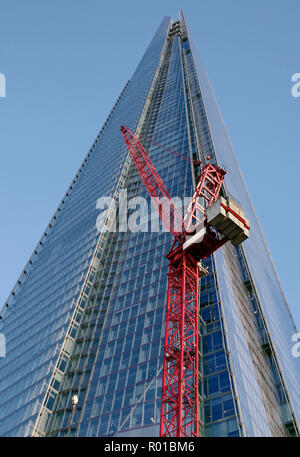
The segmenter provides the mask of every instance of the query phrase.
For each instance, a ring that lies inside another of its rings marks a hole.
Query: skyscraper
[[[120,125],[126,125],[142,139],[153,162],[172,196],[191,197],[199,171],[197,163],[210,156],[211,162],[225,167],[227,172],[223,193],[239,201],[250,221],[251,237],[237,248],[228,243],[204,261],[210,272],[200,283],[199,350],[200,436],[273,436],[298,435],[300,419],[300,360],[292,355],[292,336],[296,330],[246,187],[205,72],[195,50],[183,14],[177,22],[166,16],[156,32],[131,80],[127,82],[36,247],[1,312],[0,331],[6,338],[6,357],[0,358],[0,436],[157,436],[160,412],[168,263],[166,257],[172,238],[168,232],[152,227],[141,209],[141,197],[148,199],[147,192],[122,140]],[[126,229],[118,224],[115,230],[99,230],[99,216],[106,214],[105,224],[113,228],[115,211],[125,190],[128,198],[128,223]]]

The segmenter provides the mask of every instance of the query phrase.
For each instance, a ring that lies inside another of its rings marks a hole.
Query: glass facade
[[[239,199],[251,224],[251,238],[237,248],[227,244],[204,261],[210,272],[200,283],[200,343],[199,356],[200,436],[273,436],[298,435],[300,415],[298,377],[300,373],[299,360],[291,355],[291,337],[296,331],[245,185],[205,72],[191,40],[191,36],[182,13],[179,22],[164,18],[132,78],[125,86],[32,255],[1,313],[0,330],[6,337],[7,357],[0,359],[0,436],[157,436],[159,424],[168,264],[166,257],[173,237],[150,218],[151,205],[146,190],[122,140],[119,127],[124,124],[140,136],[158,172],[173,197],[191,198],[199,170],[195,162],[211,155],[211,161],[225,167],[227,171],[223,193]],[[109,196],[107,223],[111,223],[125,189],[128,197],[128,230],[97,232],[96,222],[99,215],[98,197]],[[79,400],[76,408],[72,407],[72,397],[76,394]],[[144,207],[142,197],[150,204]]]

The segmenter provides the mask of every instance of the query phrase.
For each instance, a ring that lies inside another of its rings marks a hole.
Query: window
[[[212,376],[208,379],[209,393],[211,395],[212,395],[218,392],[219,392],[219,376]]]

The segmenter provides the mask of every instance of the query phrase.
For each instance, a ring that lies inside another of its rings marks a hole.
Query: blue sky
[[[0,304],[6,299],[38,240],[125,83],[131,76],[164,15],[170,15],[176,20],[181,7],[191,27],[194,39],[207,71],[238,158],[287,298],[299,330],[300,324],[298,262],[300,250],[297,236],[300,220],[297,208],[298,199],[300,128],[300,99],[291,96],[291,75],[300,71],[299,48],[299,30],[300,2],[296,0],[204,0],[124,1],[116,0],[108,2],[92,0],[26,0],[0,0],[0,73],[5,74],[7,83],[7,98],[0,98],[0,197],[1,213],[0,236]]]

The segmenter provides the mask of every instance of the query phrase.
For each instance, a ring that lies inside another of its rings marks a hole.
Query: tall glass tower
[[[149,198],[120,134],[120,126],[125,125],[142,139],[152,161],[172,196],[191,197],[199,172],[196,163],[211,155],[211,163],[221,165],[227,172],[223,193],[239,201],[250,221],[251,237],[237,248],[228,243],[204,261],[210,273],[200,282],[199,349],[200,436],[285,436],[300,435],[300,359],[292,356],[292,336],[296,330],[244,181],[208,80],[193,44],[188,27],[181,12],[178,22],[166,16],[157,30],[131,80],[127,82],[36,247],[1,312],[0,333],[6,338],[6,357],[0,358],[0,436],[157,436],[160,414],[168,262],[166,256],[173,240],[169,232],[151,229],[141,214],[141,197]],[[126,189],[128,200],[128,229],[98,231],[99,216],[105,211],[107,227],[113,225],[115,212]],[[105,209],[99,205],[100,197],[108,197]],[[79,398],[74,406],[74,396]]]

